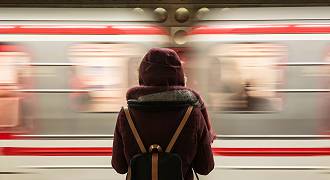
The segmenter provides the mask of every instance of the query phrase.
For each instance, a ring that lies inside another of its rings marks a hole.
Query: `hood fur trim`
[[[142,96],[140,96],[137,100],[141,102],[160,101],[169,102],[173,101],[177,101],[190,102],[194,104],[198,103],[198,99],[191,91],[187,90],[173,90],[171,91],[167,91],[150,94]]]

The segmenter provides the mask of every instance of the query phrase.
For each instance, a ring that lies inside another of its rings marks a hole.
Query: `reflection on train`
[[[214,47],[209,54],[209,55],[215,58],[211,62],[210,68],[212,68],[209,75],[210,82],[214,84],[209,90],[210,101],[209,105],[214,108],[220,107],[226,111],[272,111],[281,109],[280,99],[275,92],[266,90],[275,89],[281,83],[280,76],[281,71],[272,65],[277,62],[281,62],[285,56],[283,47],[270,44],[260,43],[241,43],[239,44],[226,44]]]

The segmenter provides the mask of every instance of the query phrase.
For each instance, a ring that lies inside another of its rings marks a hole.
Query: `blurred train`
[[[142,13],[130,9],[84,8],[75,9],[27,8],[0,8],[0,178],[12,180],[17,179],[76,179],[83,180],[124,179],[122,175],[116,174],[110,165],[112,140],[117,113],[121,106],[125,105],[125,93],[128,88],[137,84],[137,70],[139,62],[146,51],[152,47],[169,47],[170,38],[167,32],[156,24],[148,12]],[[330,59],[329,43],[330,31],[330,8],[325,7],[285,8],[255,8],[213,9],[190,31],[187,45],[191,51],[183,61],[188,79],[188,86],[198,90],[205,97],[213,124],[218,136],[213,145],[216,164],[215,170],[208,176],[200,178],[209,180],[226,179],[325,179],[329,178],[330,160],[330,143],[329,139],[330,121],[329,67]]]
[[[328,7],[321,7],[307,8],[269,8],[215,9],[195,28],[190,32],[190,45],[196,47],[195,60],[192,67],[199,67],[197,76],[192,83],[208,98],[208,103],[217,113],[216,117],[220,122],[216,129],[223,134],[232,134],[238,132],[244,134],[329,134],[330,127],[329,104],[329,70],[330,56],[329,35],[330,29]]]
[[[137,68],[138,62],[148,49],[155,46],[165,46],[168,42],[168,36],[165,30],[153,24],[153,20],[146,13],[140,14],[130,9],[26,9],[13,9],[1,9],[1,20],[0,28],[2,53],[6,61],[1,61],[3,70],[1,76],[1,89],[13,90],[22,94],[32,94],[35,102],[21,107],[22,111],[29,106],[33,106],[27,115],[21,115],[18,111],[18,103],[9,105],[5,111],[15,117],[9,122],[5,122],[5,117],[1,118],[2,126],[4,131],[18,125],[18,119],[32,116],[37,126],[32,132],[40,134],[66,133],[79,134],[89,132],[108,133],[112,126],[107,125],[109,120],[108,114],[95,114],[87,112],[117,112],[124,103],[126,89],[137,84]],[[72,120],[84,126],[77,131],[70,128],[67,123]],[[19,81],[23,77],[30,80],[29,84]],[[10,98],[20,98],[20,101],[31,100],[27,98],[22,99],[19,95]],[[20,57],[23,52],[24,58]],[[71,129],[68,131],[64,128]]]

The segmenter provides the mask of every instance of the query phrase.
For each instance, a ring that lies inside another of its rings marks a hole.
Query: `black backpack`
[[[127,178],[127,180],[183,180],[182,167],[182,161],[179,155],[171,152],[172,148],[186,123],[191,113],[193,106],[189,106],[186,111],[184,116],[174,134],[167,147],[164,152],[159,145],[155,144],[151,145],[147,151],[140,137],[132,119],[128,108],[123,108],[130,127],[140,149],[141,153],[134,156],[133,157],[130,162]]]

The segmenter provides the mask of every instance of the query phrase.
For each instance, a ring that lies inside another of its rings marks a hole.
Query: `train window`
[[[0,43],[0,130],[13,130],[12,128],[16,128],[21,125],[23,125],[21,121],[25,118],[23,112],[27,112],[26,107],[22,105],[25,104],[26,98],[24,99],[24,93],[18,93],[17,91],[27,85],[28,81],[26,80],[27,74],[29,71],[27,64],[29,60],[27,53],[24,52],[20,46],[11,44]]]
[[[210,69],[209,82],[209,88],[208,92],[209,96],[209,104],[214,110],[233,111],[277,111],[281,109],[281,98],[275,91],[281,82],[281,71],[278,67],[274,65],[285,58],[285,48],[281,45],[262,43],[241,43],[237,44],[223,44],[216,46],[210,50],[211,60],[209,65]]]
[[[120,44],[98,43],[92,43],[88,44],[82,44],[74,45],[70,50],[70,58],[75,65],[73,68],[73,79],[74,89],[86,90],[80,93],[75,93],[75,105],[80,111],[89,112],[117,112],[121,106],[125,105],[125,93],[130,84],[129,71],[129,62],[138,55],[138,48],[131,44]]]

